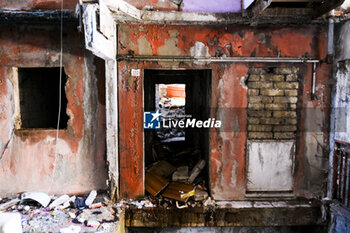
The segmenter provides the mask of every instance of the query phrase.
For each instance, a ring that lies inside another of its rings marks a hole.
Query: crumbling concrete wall
[[[43,0],[10,0],[12,1],[4,0],[0,0],[0,9],[13,10],[52,10],[61,9],[61,5],[62,1],[63,1],[63,8],[66,9],[75,9],[75,7],[78,2],[78,0],[50,0],[51,1]]]
[[[299,71],[300,78],[299,86],[297,123],[296,148],[294,168],[293,189],[295,195],[305,197],[319,197],[325,190],[325,175],[324,168],[327,156],[323,149],[328,142],[328,123],[330,96],[329,82],[331,66],[325,63],[317,65],[316,99],[311,99],[312,71],[312,64],[305,64],[229,63],[212,63],[208,64],[191,62],[180,62],[120,61],[118,65],[119,76],[120,154],[120,194],[122,198],[144,196],[143,180],[144,174],[143,156],[144,156],[142,114],[143,96],[150,93],[143,93],[143,69],[212,69],[212,76],[211,117],[223,120],[224,128],[230,130],[218,130],[210,132],[210,148],[209,175],[211,195],[216,199],[223,200],[244,199],[246,191],[246,156],[248,89],[245,81],[251,67],[296,67]],[[326,58],[327,48],[327,26],[314,25],[291,27],[262,26],[258,27],[240,26],[178,26],[146,25],[119,25],[119,37],[118,46],[120,55],[186,56],[190,56],[198,53],[205,57],[209,56],[216,57],[301,57],[306,56],[322,60]],[[131,76],[131,69],[141,69],[141,76]]]
[[[67,108],[62,110],[67,112],[69,119],[67,129],[59,130],[59,136],[56,143],[56,129],[27,129],[20,130],[14,129],[18,118],[18,111],[15,100],[18,96],[16,78],[15,67],[59,67],[60,37],[59,26],[49,25],[8,25],[2,24],[0,39],[0,129],[0,192],[3,196],[26,191],[42,191],[52,193],[83,193],[93,189],[106,189],[105,132],[105,115],[104,76],[104,62],[96,58],[84,49],[75,25],[65,24],[63,35],[63,66],[68,78],[65,90],[68,101]]]
[[[350,20],[346,20],[336,25],[335,30],[335,58],[334,67],[335,83],[332,95],[332,105],[333,109],[331,121],[332,128],[330,144],[330,160],[332,164],[334,154],[334,139],[346,143],[350,143],[350,75]],[[330,209],[330,216],[331,214],[329,230],[330,233],[337,232],[350,232],[350,227],[349,223],[350,215],[350,211],[341,204],[331,204]],[[330,175],[329,181],[330,183],[329,188],[329,192],[332,193],[333,185],[333,177]],[[335,172],[330,166],[330,173],[331,175]]]
[[[349,100],[350,92],[350,31],[350,20],[342,22],[336,26],[336,30],[335,47],[336,51],[335,66],[335,78],[336,82],[335,91],[333,98],[334,106],[336,110],[335,112],[334,127],[334,139],[348,143],[350,143],[350,118],[348,117],[350,114]]]

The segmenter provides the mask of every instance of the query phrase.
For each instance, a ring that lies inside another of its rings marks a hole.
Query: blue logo
[[[144,112],[143,119],[143,123],[144,129],[159,129],[161,125],[160,121],[161,119],[161,113],[160,115],[159,110],[155,111],[157,112]]]

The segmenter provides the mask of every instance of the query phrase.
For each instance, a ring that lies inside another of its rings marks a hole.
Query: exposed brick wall
[[[289,68],[250,68],[249,72],[248,83],[248,139],[295,139],[295,133],[297,129],[297,118],[296,105],[298,101],[298,90],[299,86],[298,77],[298,68],[293,67]]]

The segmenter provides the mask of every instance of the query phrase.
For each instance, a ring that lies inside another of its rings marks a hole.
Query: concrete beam
[[[115,59],[116,53],[115,43],[108,39],[102,34],[97,30],[97,16],[96,12],[98,8],[98,4],[90,4],[84,6],[83,13],[83,20],[85,36],[85,45],[87,49],[93,52],[93,54],[103,59]]]
[[[127,15],[132,17],[133,18],[140,20],[143,12],[132,5],[128,3],[123,0],[103,0],[108,7],[113,11],[125,13]],[[101,3],[102,0],[100,0]]]
[[[136,209],[131,208],[126,210],[125,221],[126,227],[206,227],[204,226],[219,227],[246,226],[291,226],[314,225],[318,225],[322,224],[321,215],[321,210],[320,206],[302,205],[294,205],[296,204],[284,205],[260,205],[259,202],[251,202],[252,206],[245,206],[233,208],[223,207],[225,208],[209,208],[199,207],[182,209],[172,208],[166,208],[158,207],[154,208]]]
[[[117,34],[116,25],[113,18],[111,16],[109,10],[102,0],[100,2],[100,9],[98,4],[88,4],[83,7],[83,19],[85,38],[85,47],[95,55],[105,60],[105,67],[106,72],[105,76],[106,102],[106,134],[107,156],[109,179],[108,181],[110,190],[110,195],[112,200],[118,199],[119,193],[119,181],[118,130],[118,102],[117,67],[117,62],[116,58],[117,54]],[[102,33],[98,30],[97,21],[97,15],[96,13],[99,8],[100,12],[100,23],[102,24],[101,29]]]

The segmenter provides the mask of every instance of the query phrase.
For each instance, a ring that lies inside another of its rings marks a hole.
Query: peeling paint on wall
[[[68,103],[66,111],[70,117],[67,128],[59,131],[59,138],[57,142],[57,154],[55,154],[56,146],[56,131],[52,129],[32,130],[15,130],[17,112],[15,104],[16,94],[16,82],[12,82],[16,71],[13,67],[55,67],[60,66],[57,59],[59,52],[59,31],[55,26],[39,25],[28,25],[14,27],[4,24],[0,26],[3,32],[0,37],[0,49],[2,53],[0,60],[0,81],[6,85],[0,85],[0,98],[3,112],[0,116],[0,139],[4,142],[11,141],[0,162],[0,195],[10,195],[15,193],[33,190],[59,194],[64,193],[71,194],[88,192],[92,189],[105,189],[107,176],[105,166],[105,111],[103,103],[98,102],[99,98],[104,89],[97,88],[97,80],[103,80],[100,73],[95,71],[100,69],[101,64],[93,58],[92,53],[82,51],[80,37],[76,31],[76,25],[66,25],[64,33],[64,47],[63,63],[65,71],[69,78],[65,88]],[[10,136],[13,131],[13,138]]]
[[[335,106],[335,139],[343,142],[350,143],[350,105],[349,107],[350,99],[350,60],[347,60],[338,62],[336,76],[337,83],[336,85]]]
[[[131,88],[127,85],[131,69],[200,69],[212,69],[212,76],[211,117],[224,120],[227,131],[210,131],[210,166],[209,171],[210,193],[216,200],[241,200],[245,198],[246,186],[246,144],[247,114],[245,110],[248,105],[247,91],[244,87],[242,77],[247,77],[249,68],[254,64],[243,63],[203,64],[185,62],[133,62],[121,61],[118,66],[120,83],[119,98],[121,164],[121,196],[127,198],[143,195],[143,165],[142,112],[143,99],[142,86],[142,79],[130,83],[137,83]],[[134,55],[139,55],[137,41],[143,37],[151,44],[153,56],[161,55],[184,56],[208,55],[206,51],[212,56],[236,56],[273,57],[277,56],[286,57],[299,57],[305,55],[321,59],[325,58],[327,53],[327,28],[318,25],[306,26],[295,28],[273,26],[269,27],[219,26],[174,26],[152,25],[129,25],[123,24],[118,27],[120,55],[128,55],[132,50]],[[321,180],[314,178],[325,173],[321,170],[308,172],[310,166],[308,162],[313,160],[314,155],[308,147],[314,148],[318,151],[316,143],[308,144],[306,136],[300,131],[296,140],[297,149],[296,153],[295,174],[293,181],[294,189],[296,196],[305,196],[309,193],[321,192]],[[299,69],[300,77],[300,89],[298,94],[301,99],[299,107],[306,107],[310,97],[312,72],[311,65],[305,64],[292,64]],[[325,84],[330,76],[330,65],[322,64],[317,69],[319,90],[317,94],[323,94],[323,98],[312,102],[311,108],[319,107],[322,109],[328,106],[330,89]],[[321,111],[322,119],[320,126],[321,133],[327,129],[327,111]],[[308,116],[301,109],[299,127],[304,130],[305,120]],[[266,67],[263,63],[256,63],[253,67]],[[289,41],[304,41],[295,45]],[[314,38],[317,38],[318,46],[314,46]],[[130,157],[137,158],[135,162],[129,161]],[[287,64],[278,64],[282,67],[291,67]],[[175,53],[167,53],[166,49],[175,51]],[[319,140],[325,141],[326,133]],[[231,109],[231,111],[221,111],[222,108]],[[316,185],[308,184],[308,180]],[[319,166],[324,163],[315,163]]]

